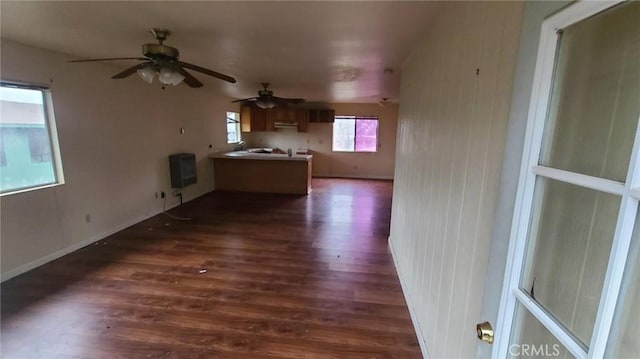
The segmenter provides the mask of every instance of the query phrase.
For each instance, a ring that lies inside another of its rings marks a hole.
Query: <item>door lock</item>
[[[476,327],[478,339],[479,339],[488,343],[488,344],[492,344],[494,340],[494,331],[490,323],[486,321],[482,323],[478,323]]]

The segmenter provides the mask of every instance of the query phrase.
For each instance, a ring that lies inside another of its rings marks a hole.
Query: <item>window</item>
[[[333,126],[333,151],[348,152],[377,152],[378,117],[342,116],[336,116]]]
[[[57,145],[57,139],[51,103],[51,96],[48,89],[41,87],[1,82],[0,87],[0,167],[0,193],[4,194],[63,182],[62,173]]]
[[[226,118],[227,138],[227,143],[237,143],[241,141],[241,133],[240,128],[239,113],[235,112],[227,112]]]
[[[31,161],[33,163],[51,162],[51,146],[48,133],[46,128],[30,128],[26,130],[29,144]]]
[[[0,141],[0,167],[5,167],[6,165],[6,157],[4,149],[4,141]]]

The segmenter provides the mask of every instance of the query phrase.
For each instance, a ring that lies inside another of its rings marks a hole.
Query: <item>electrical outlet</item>
[[[158,192],[155,192],[155,199],[158,199]]]
[[[87,224],[91,222],[91,218],[90,214],[86,214],[85,217],[85,223],[87,223]]]
[[[161,194],[161,198],[165,198],[165,192],[162,191]]]

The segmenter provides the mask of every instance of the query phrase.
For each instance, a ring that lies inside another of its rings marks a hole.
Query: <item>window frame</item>
[[[236,141],[229,141],[228,137],[229,135],[228,127],[224,127],[226,128],[226,143],[229,144],[237,144],[241,142],[242,140],[241,130],[240,117],[240,113],[235,111],[226,111],[226,119],[225,126],[228,126],[230,122],[229,123],[230,119],[229,114],[232,113],[236,115],[237,120],[235,120],[236,132]]]
[[[331,148],[332,152],[345,153],[368,153],[373,154],[378,152],[379,145],[380,121],[379,116],[343,115],[335,115],[332,130],[332,135]],[[375,146],[375,151],[359,151],[356,149],[357,133],[357,126],[358,120],[375,120],[377,123],[376,127]],[[354,131],[353,146],[353,150],[338,150],[334,149],[335,126],[336,121],[340,120],[354,120]]]
[[[0,197],[12,195],[31,191],[59,186],[65,183],[60,146],[51,91],[47,85],[17,81],[0,80],[0,87],[40,91],[43,101],[42,108],[43,106],[44,125],[49,138],[49,142],[51,157],[51,162],[54,178],[52,182],[29,186],[10,189],[3,191],[0,188]]]

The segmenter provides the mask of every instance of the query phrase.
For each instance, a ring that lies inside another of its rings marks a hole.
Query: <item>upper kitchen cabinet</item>
[[[240,118],[242,132],[274,131],[278,128],[297,128],[297,132],[308,132],[308,122],[321,122],[330,123],[334,122],[335,110],[326,110],[308,109],[288,107],[277,107],[270,109],[261,109],[254,105],[246,105],[241,107]]]
[[[305,109],[299,109],[298,108],[296,117],[297,119],[297,128],[298,132],[307,132],[308,130],[309,114],[309,110]]]
[[[309,122],[329,123],[333,123],[335,119],[335,110],[329,109],[313,109],[309,111]]]
[[[284,123],[296,123],[302,117],[308,118],[308,110],[304,109],[284,107],[276,107],[266,111],[267,115],[267,121],[270,121]]]
[[[240,117],[241,129],[242,132],[248,132],[267,131],[267,119],[266,110],[253,106],[246,105],[241,107]]]
[[[309,110],[299,108],[279,107],[266,110],[266,118],[267,128],[278,128],[280,124],[285,125],[290,125],[297,128],[298,132],[307,132],[307,126],[309,119]]]

